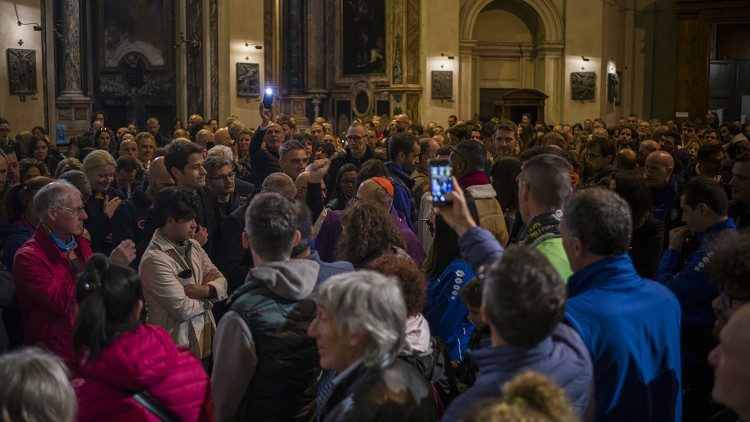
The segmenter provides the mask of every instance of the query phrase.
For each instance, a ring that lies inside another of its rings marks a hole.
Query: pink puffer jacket
[[[143,324],[134,330],[123,334],[107,345],[96,359],[80,364],[80,377],[73,382],[79,402],[79,421],[157,421],[159,420],[131,397],[134,393],[145,390],[169,410],[176,419],[183,421],[211,421],[215,419],[209,378],[200,361],[186,349],[178,348],[164,329],[153,325]]]

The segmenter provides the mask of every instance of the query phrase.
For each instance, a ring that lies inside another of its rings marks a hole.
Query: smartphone
[[[449,161],[446,159],[435,159],[430,161],[429,165],[430,173],[430,186],[433,205],[438,207],[442,206],[451,205],[450,201],[446,200],[446,195],[453,191],[452,175]]]
[[[272,107],[273,102],[275,94],[272,87],[267,87],[266,89],[265,87],[265,92],[263,98],[263,108],[266,109],[271,109]]]

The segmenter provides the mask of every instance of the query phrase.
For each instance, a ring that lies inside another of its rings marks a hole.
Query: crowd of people
[[[631,114],[613,126],[601,119],[549,126],[524,113],[520,122],[501,119],[416,123],[405,114],[354,121],[342,134],[320,116],[307,127],[259,105],[260,127],[250,128],[232,115],[223,126],[196,114],[165,129],[152,117],[142,132],[133,124],[110,131],[105,113],[95,112],[90,132],[71,138],[67,146],[54,146],[41,126],[12,136],[12,123],[0,117],[0,310],[0,415],[2,420],[462,420],[622,420],[723,421],[750,419],[750,266],[750,122],[720,122],[712,112],[702,121],[645,120]],[[429,166],[434,159],[449,162],[454,184],[445,204],[433,204]]]

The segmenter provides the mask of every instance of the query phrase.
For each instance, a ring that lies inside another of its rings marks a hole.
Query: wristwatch
[[[216,288],[213,285],[209,284],[208,283],[209,290],[208,299],[213,299],[217,297],[218,295]]]

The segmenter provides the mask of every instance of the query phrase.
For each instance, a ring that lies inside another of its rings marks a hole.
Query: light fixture
[[[263,46],[261,45],[256,43],[252,43],[252,44],[246,41],[245,43],[245,47],[253,46],[255,49],[259,50],[263,49]]]
[[[590,59],[587,57],[582,55],[581,57],[583,61],[588,62]]]
[[[43,27],[39,24],[35,22],[31,22],[25,23],[21,21],[19,16],[18,13],[16,2],[13,3],[13,4],[18,26],[27,25],[33,25],[33,30],[39,32],[43,31]]]
[[[445,53],[441,53],[442,58],[443,57],[447,57],[448,58],[446,59],[453,60],[456,58],[452,55],[446,55]]]

